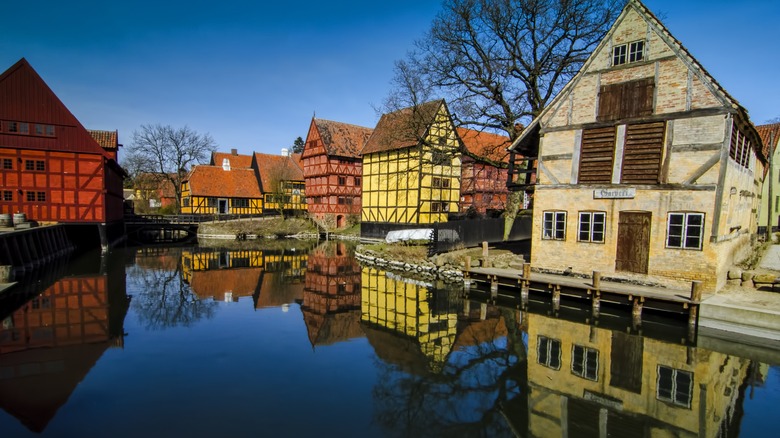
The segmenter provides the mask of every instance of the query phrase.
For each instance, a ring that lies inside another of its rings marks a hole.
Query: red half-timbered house
[[[104,150],[59,99],[24,58],[0,75],[0,184],[1,188],[0,213],[25,213],[28,219],[40,222],[50,222],[99,225],[102,246],[107,249],[108,241],[118,236],[123,216],[123,198],[122,183],[124,172],[114,158],[116,154]]]
[[[509,153],[507,149],[511,142],[508,137],[459,127],[457,131],[464,147],[461,168],[461,195],[459,205],[460,213],[474,213],[482,215],[503,211],[506,207],[508,191],[506,184],[508,172]]]
[[[362,165],[360,151],[374,129],[338,122],[313,118],[308,133],[302,156],[306,191],[308,198],[308,209],[311,216],[330,227],[342,227],[347,225],[347,216],[357,217],[360,213],[361,205],[361,187]]]

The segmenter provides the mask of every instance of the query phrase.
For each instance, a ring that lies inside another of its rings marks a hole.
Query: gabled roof
[[[191,196],[225,197],[248,198],[252,198],[257,199],[262,197],[260,190],[254,171],[249,168],[239,168],[226,171],[221,166],[199,165],[195,165],[186,178],[190,186],[190,192]]]
[[[508,163],[509,159],[509,154],[507,149],[511,143],[509,137],[481,131],[464,128],[457,128],[457,132],[468,154],[478,159],[483,158],[496,162],[503,162]]]
[[[93,139],[104,149],[113,151],[118,149],[119,145],[118,140],[118,132],[114,131],[94,130],[89,129],[87,130]]]
[[[526,128],[510,146],[509,150],[518,150],[518,146],[527,142],[527,137],[537,134],[541,128],[540,122],[549,112],[557,109],[564,99],[579,82],[585,73],[589,71],[591,65],[594,61],[595,56],[607,47],[613,35],[626,17],[630,10],[635,10],[649,25],[652,30],[668,45],[677,53],[679,57],[700,81],[708,87],[724,107],[729,107],[739,114],[745,123],[750,124],[747,112],[704,68],[690,53],[668,30],[640,0],[628,0],[621,13],[603,39],[593,51],[580,70],[563,88],[558,94]]]
[[[85,153],[101,155],[108,159],[113,159],[93,138],[61,101],[26,60],[23,58],[0,75],[0,119],[30,123],[56,126],[55,137],[47,137],[10,134],[0,131],[0,143],[10,147],[30,149]]]
[[[212,298],[219,300],[223,299],[225,292],[232,292],[234,298],[252,296],[257,292],[263,269],[258,267],[248,268],[215,269],[200,271],[193,271],[190,281],[190,285],[194,293],[201,299]]]
[[[374,130],[362,150],[363,154],[396,150],[416,146],[425,136],[441,107],[447,105],[443,99],[428,102],[382,115]]]
[[[260,177],[260,186],[263,192],[265,193],[274,191],[273,186],[274,180],[293,181],[304,182],[301,159],[301,154],[293,154],[290,156],[265,154],[261,153],[254,153],[253,157],[253,166],[255,166]]]
[[[780,122],[776,123],[757,126],[756,129],[762,141],[764,148],[764,154],[768,157],[772,151],[778,144],[780,141]]]
[[[355,158],[360,158],[362,150],[374,129],[340,122],[314,118],[312,122],[316,127],[325,148],[327,155],[332,156]]]
[[[215,151],[212,152],[211,163],[209,164],[216,166],[222,166],[223,160],[228,158],[231,168],[250,168],[252,161],[252,155],[235,154],[226,152],[221,152]]]

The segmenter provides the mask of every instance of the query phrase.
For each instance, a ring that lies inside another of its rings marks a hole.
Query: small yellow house
[[[255,172],[250,168],[233,168],[228,164],[221,166],[199,165],[193,167],[182,184],[182,214],[261,214],[263,210],[262,196]]]
[[[388,224],[430,224],[447,221],[449,213],[457,213],[460,190],[461,165],[460,142],[448,109],[444,100],[437,100],[383,115],[362,150],[363,170],[361,234]]]
[[[307,211],[307,203],[305,195],[305,185],[300,154],[288,154],[283,150],[283,155],[275,155],[259,153],[254,153],[251,166],[256,175],[257,180],[260,181],[260,188],[264,202],[263,209],[265,213],[299,213]]]

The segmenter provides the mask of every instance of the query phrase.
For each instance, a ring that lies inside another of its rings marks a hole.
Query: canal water
[[[357,264],[350,245],[343,243],[274,242],[230,247],[152,247],[116,250],[107,257],[91,254],[46,269],[36,280],[0,297],[0,437],[338,436],[589,437],[775,437],[780,423],[780,367],[762,357],[746,357],[702,345],[681,323],[651,316],[639,326],[607,310],[594,322],[586,310],[567,305],[553,313],[551,303],[535,302],[524,310],[511,298],[492,303],[488,294],[407,279]]]

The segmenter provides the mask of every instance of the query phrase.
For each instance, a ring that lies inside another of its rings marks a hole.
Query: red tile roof
[[[772,124],[763,125],[755,127],[762,141],[764,156],[769,157],[770,155],[770,150],[774,150],[780,140],[780,123],[776,123]]]
[[[192,169],[187,177],[190,185],[190,192],[191,196],[200,196],[250,198],[258,199],[262,197],[260,190],[254,171],[250,168],[223,170],[221,166],[197,165]]]
[[[118,139],[118,131],[113,131],[93,130],[89,129],[87,130],[92,137],[102,147],[107,150],[115,150],[119,148]]]
[[[389,151],[405,148],[417,145],[425,135],[441,106],[445,105],[444,100],[437,100],[382,115],[376,127],[363,148],[362,154]]]
[[[228,158],[231,168],[250,168],[252,160],[252,155],[235,154],[226,152],[220,152],[216,151],[212,153],[211,164],[217,166],[222,166],[223,160]]]
[[[507,150],[511,143],[509,137],[465,128],[457,128],[457,132],[463,143],[467,151],[476,158],[487,158],[493,161],[509,163],[509,153]]]
[[[259,173],[261,182],[260,186],[264,193],[273,192],[275,189],[273,187],[275,180],[292,181],[304,182],[301,159],[301,154],[292,154],[292,156],[275,155],[259,153],[254,153],[254,157],[253,166],[255,162]]]
[[[363,147],[373,131],[373,129],[355,125],[321,119],[313,119],[318,130],[326,151],[329,156],[336,156],[354,158],[359,158]]]
[[[220,269],[192,272],[192,276],[190,282],[193,292],[199,297],[203,299],[208,298],[213,298],[219,300],[224,299],[224,292],[232,292],[234,298],[250,296],[254,295],[258,288],[263,269],[258,267],[256,268],[224,269]]]

